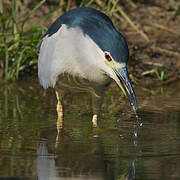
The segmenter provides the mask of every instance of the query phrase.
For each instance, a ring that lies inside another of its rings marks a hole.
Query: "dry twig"
[[[120,6],[117,6],[117,9],[120,13],[127,21],[132,27],[133,28],[148,42],[149,42],[149,38],[148,37],[143,31],[139,29],[137,25],[134,24],[134,23],[129,17],[123,10]]]
[[[68,0],[67,4],[66,11],[69,11],[71,7],[72,1],[73,0]]]
[[[149,24],[157,28],[168,31],[168,32],[176,34],[180,34],[174,30],[171,29],[163,25],[158,24],[154,23],[151,23]]]
[[[132,8],[136,8],[136,4],[131,0],[126,0],[128,3]]]
[[[169,55],[174,56],[180,57],[180,53],[172,51],[166,49],[162,49],[162,48],[156,46],[152,46],[151,49],[154,51],[162,53],[165,53]]]

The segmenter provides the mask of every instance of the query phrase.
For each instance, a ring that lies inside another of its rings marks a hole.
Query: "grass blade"
[[[0,0],[0,12],[2,15],[3,11],[3,4],[2,0]]]
[[[21,32],[22,30],[23,32],[24,26],[25,24],[28,20],[38,8],[39,8],[47,1],[45,0],[41,0],[29,13],[24,20],[22,24]]]
[[[9,67],[9,53],[7,45],[5,45],[5,81],[7,81],[9,77],[8,69]]]

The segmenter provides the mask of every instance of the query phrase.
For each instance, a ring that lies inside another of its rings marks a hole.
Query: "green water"
[[[38,82],[31,82],[27,80],[18,84],[16,83],[8,86],[0,85],[0,180],[21,180],[26,179],[31,180],[83,180],[87,179],[100,180],[121,180],[125,179],[150,180],[171,180],[180,179],[180,90],[180,85],[176,84],[166,87],[153,89],[135,88],[139,106],[138,114],[143,125],[141,127],[137,125],[136,118],[129,105],[126,99],[119,93],[119,89],[113,86],[107,91],[99,124],[100,129],[93,129],[91,122],[92,115],[90,97],[81,95],[73,97],[69,95],[65,101],[65,119],[64,128],[60,136],[58,141],[56,141],[57,132],[56,131],[56,98],[53,90],[44,91],[40,86]]]

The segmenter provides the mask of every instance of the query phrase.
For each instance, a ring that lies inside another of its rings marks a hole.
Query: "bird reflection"
[[[55,156],[51,154],[48,153],[47,145],[47,141],[46,139],[42,139],[39,143],[39,146],[37,152],[37,173],[38,180],[54,180],[59,179],[57,175],[57,173],[55,163]]]
[[[66,143],[62,144],[56,150],[56,156],[48,152],[47,144],[47,140],[44,139],[40,141],[39,146],[37,152],[37,172],[38,180],[55,180],[60,178],[63,179],[73,180],[77,179],[80,180],[89,179],[106,180],[105,166],[104,165],[103,158],[95,147],[91,149],[87,152],[86,147],[80,146],[80,144],[70,144]]]
[[[41,133],[41,140],[39,141],[39,145],[37,151],[37,172],[38,180],[53,180],[60,179],[77,180],[75,179],[82,180],[86,179],[103,180],[109,180],[121,179],[134,180],[136,172],[136,159],[132,159],[132,161],[127,167],[127,162],[123,165],[123,169],[127,168],[122,173],[119,166],[117,170],[114,164],[120,164],[121,159],[115,159],[107,156],[107,151],[105,154],[103,140],[100,138],[94,138],[94,140],[87,142],[89,143],[84,143],[80,141],[73,141],[71,135],[67,133],[67,134],[62,133],[59,137],[59,143],[54,146],[55,138],[56,140],[54,130],[49,131],[45,131]]]

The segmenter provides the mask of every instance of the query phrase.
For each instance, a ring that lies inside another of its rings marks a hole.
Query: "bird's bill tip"
[[[127,96],[131,106],[133,108],[134,112],[136,112],[138,107],[136,97],[132,86],[129,78],[128,73],[126,68],[115,68],[113,69],[115,78],[114,79],[118,85],[122,90],[125,95],[126,96]]]

